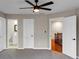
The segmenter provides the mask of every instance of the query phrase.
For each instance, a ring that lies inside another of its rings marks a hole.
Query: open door
[[[63,25],[63,53],[71,57],[76,59],[76,16],[72,16],[64,18]]]

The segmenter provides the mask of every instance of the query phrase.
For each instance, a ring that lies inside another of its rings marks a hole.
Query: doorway
[[[55,19],[50,19],[50,26],[49,24],[50,28],[50,47],[52,51],[54,51],[62,53],[62,46],[63,48],[62,43],[62,34],[63,22],[63,18],[53,18]]]
[[[76,59],[77,55],[75,54],[77,54],[76,49],[77,51],[76,47],[77,49],[76,45],[77,47],[76,43],[77,44],[76,40],[77,42],[76,36],[77,38],[77,30],[76,32],[77,28],[76,29],[77,25],[77,23],[76,19],[77,21],[75,14],[74,16],[64,17],[58,18],[54,18],[49,20],[49,45],[51,50],[54,51],[61,53],[62,53],[71,57],[75,59]]]
[[[8,19],[7,22],[7,48],[18,48],[18,23],[17,19]]]

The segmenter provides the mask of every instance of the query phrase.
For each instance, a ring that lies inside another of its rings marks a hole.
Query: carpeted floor
[[[11,49],[7,49],[9,50],[4,50],[4,51],[0,53],[0,59],[73,59],[63,54],[52,52],[48,50],[39,50],[27,49],[21,50]]]

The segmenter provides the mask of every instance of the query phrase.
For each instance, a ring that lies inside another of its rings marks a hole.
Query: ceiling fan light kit
[[[39,12],[39,9],[34,9],[33,12]]]
[[[52,1],[39,5],[38,4],[39,1],[37,0],[35,0],[35,4],[31,3],[29,0],[25,0],[25,2],[26,2],[32,6],[34,7],[30,7],[20,8],[21,9],[33,9],[33,12],[39,12],[40,9],[50,11],[53,9],[43,7],[45,6],[49,6],[48,5],[54,4]]]

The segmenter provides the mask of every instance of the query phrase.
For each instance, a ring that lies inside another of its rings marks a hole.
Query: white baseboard
[[[19,49],[25,49],[23,48],[16,48]]]
[[[35,49],[44,49],[51,50],[49,48],[32,48]]]
[[[50,48],[5,48],[8,49],[41,49],[52,50]]]

